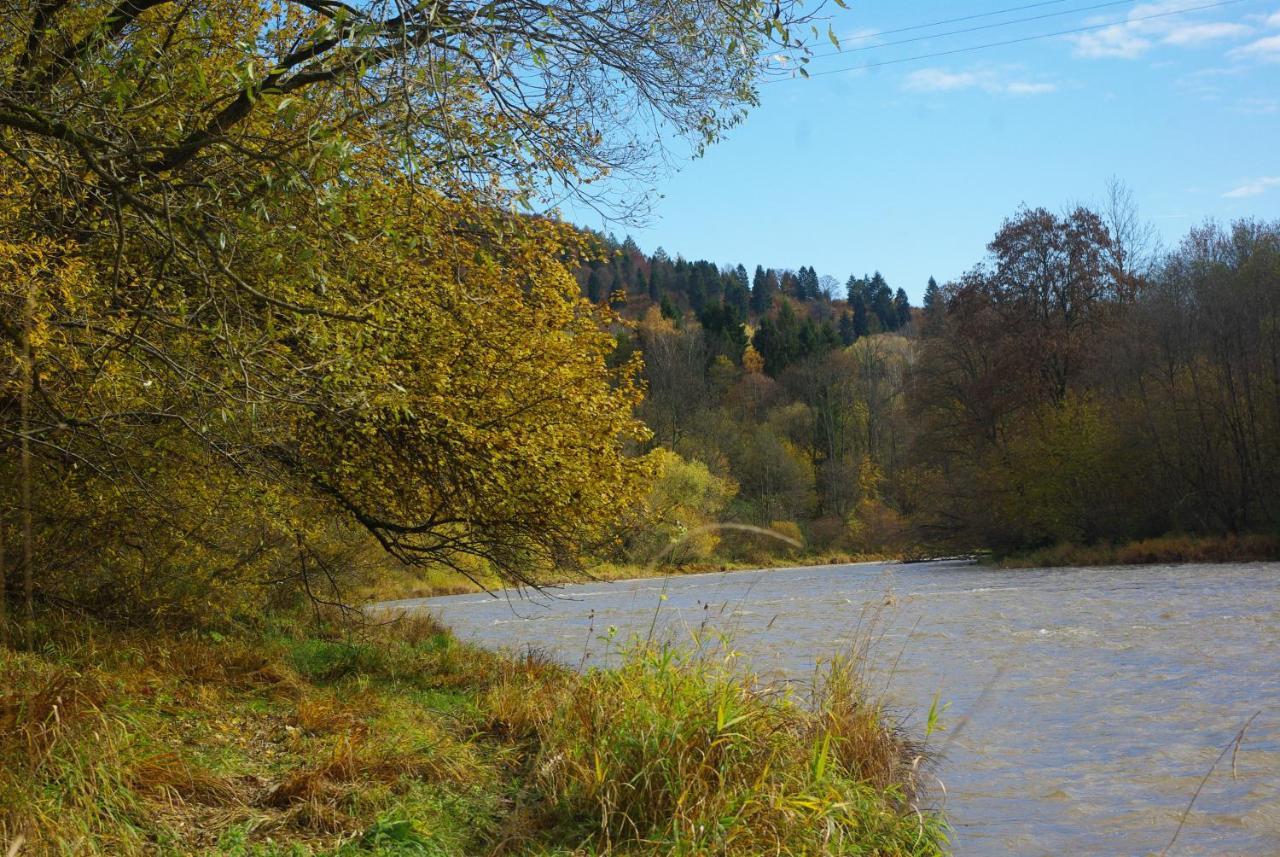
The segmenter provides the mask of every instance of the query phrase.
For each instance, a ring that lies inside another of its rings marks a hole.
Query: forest
[[[997,227],[985,257],[955,282],[924,284],[922,306],[914,307],[878,273],[837,280],[806,266],[782,270],[686,261],[602,236],[603,258],[577,273],[586,299],[608,300],[623,321],[614,325],[619,355],[643,354],[646,395],[638,410],[652,434],[647,445],[671,452],[654,493],[654,507],[670,509],[667,533],[719,521],[743,522],[789,534],[817,555],[1024,552],[1062,544],[1124,543],[1165,536],[1273,535],[1280,524],[1280,328],[1280,224],[1249,221],[1198,226],[1173,249],[1160,249],[1122,184],[1113,184],[1099,210],[1022,208]],[[766,558],[768,542],[727,532],[723,544],[706,535],[680,546],[677,561]],[[656,548],[651,539],[633,547],[633,557]],[[795,555],[794,545],[773,543],[777,553]]]

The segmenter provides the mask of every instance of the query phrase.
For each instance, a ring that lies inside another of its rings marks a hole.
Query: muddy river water
[[[1228,753],[1208,778],[1170,855],[1280,855],[1280,563],[1006,571],[953,563],[849,565],[575,585],[532,601],[471,595],[398,603],[430,609],[466,639],[498,647],[542,649],[573,665],[606,661],[610,644],[601,639],[612,625],[622,639],[631,634],[678,636],[707,623],[733,634],[733,643],[756,671],[804,680],[819,659],[846,650],[872,629],[874,684],[917,731],[935,694],[948,705],[942,719],[950,730],[931,739],[946,750],[936,769],[957,855],[1157,855],[1167,846],[1194,792],[1218,756],[1255,712],[1237,753]]]

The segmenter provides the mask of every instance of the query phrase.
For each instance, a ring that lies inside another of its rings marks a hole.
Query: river
[[[400,602],[388,606],[429,609],[465,639],[515,650],[533,646],[576,666],[608,660],[607,633],[684,637],[703,624],[727,632],[755,671],[804,680],[819,660],[872,638],[873,684],[917,732],[935,693],[948,706],[932,745],[946,752],[934,770],[946,789],[935,789],[953,827],[953,851],[958,855],[1158,854],[1166,847],[1200,781],[1252,715],[1237,753],[1228,753],[1208,777],[1170,855],[1280,855],[1280,564],[1007,570],[953,563],[909,565],[860,564],[575,585],[530,600],[472,595]]]

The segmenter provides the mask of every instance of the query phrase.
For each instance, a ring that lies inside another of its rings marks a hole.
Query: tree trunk
[[[30,401],[34,376],[31,343],[31,330],[34,312],[34,301],[33,284],[28,283],[22,342],[23,380],[20,396],[21,516],[23,547],[23,595],[26,618],[30,620],[34,616],[33,597],[33,567],[32,482],[30,440]]]

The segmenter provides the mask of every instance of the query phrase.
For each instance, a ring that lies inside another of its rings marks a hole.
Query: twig
[[[1165,857],[1176,842],[1194,805],[1207,781],[1213,772],[1228,752],[1233,750],[1238,751],[1247,730],[1252,723],[1262,712],[1258,710],[1244,724],[1235,736],[1219,754],[1213,764],[1201,779],[1186,808],[1170,841],[1161,853],[1160,857]],[[1232,752],[1233,777],[1234,775],[1236,753]]]

